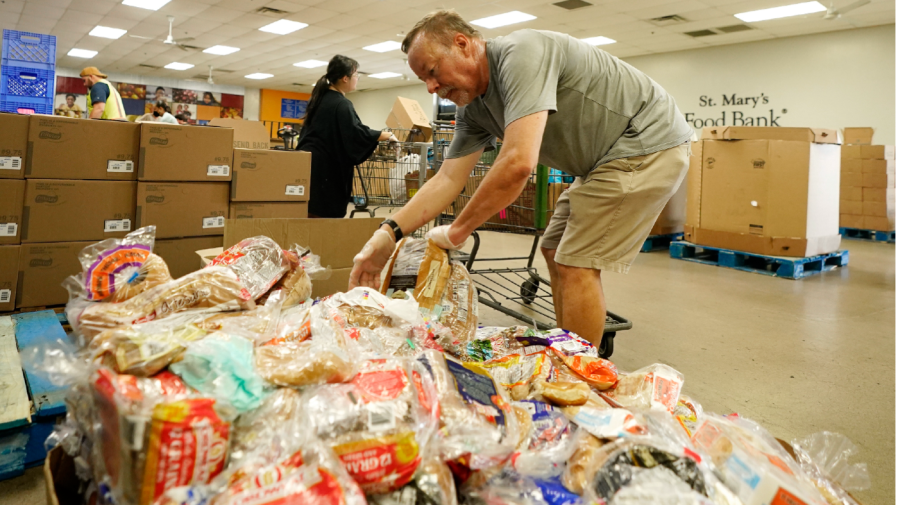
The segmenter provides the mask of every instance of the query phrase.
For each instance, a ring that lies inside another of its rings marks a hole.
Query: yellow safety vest
[[[107,98],[105,108],[101,117],[101,119],[126,119],[124,108],[121,96],[112,84],[107,79],[100,79],[97,83],[103,83],[107,85],[109,89],[109,95]],[[92,111],[92,103],[90,93],[87,94],[87,101],[88,111]]]

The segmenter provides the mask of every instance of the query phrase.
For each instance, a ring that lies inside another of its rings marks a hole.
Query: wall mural
[[[244,96],[217,92],[193,90],[152,85],[136,84],[111,81],[121,96],[126,113],[129,121],[153,121],[153,110],[156,102],[163,101],[170,105],[172,115],[184,114],[190,124],[207,124],[209,120],[216,118],[242,118]],[[88,118],[87,97],[87,90],[80,77],[65,77],[57,76],[56,93],[54,104],[54,115],[84,118]]]

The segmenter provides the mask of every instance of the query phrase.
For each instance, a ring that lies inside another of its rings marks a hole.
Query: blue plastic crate
[[[48,98],[22,97],[12,96],[0,95],[0,111],[24,114],[53,114],[53,98]]]
[[[17,97],[52,98],[55,84],[55,72],[44,70],[11,66],[4,66],[0,72],[0,95],[10,98]]]
[[[6,65],[54,70],[56,62],[56,36],[12,30],[3,30],[2,65]]]

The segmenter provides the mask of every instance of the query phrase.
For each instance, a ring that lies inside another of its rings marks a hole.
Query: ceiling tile
[[[376,0],[329,0],[324,7],[328,10],[343,13],[354,12],[376,2]]]
[[[4,13],[4,17],[8,13],[20,14],[24,8],[25,2],[18,0],[7,0],[0,4],[0,12]],[[7,19],[3,19],[3,21],[10,21],[11,18]]]
[[[38,16],[30,16],[22,14],[24,15],[19,16],[16,30],[40,33],[49,33],[56,23],[56,19],[48,19]]]
[[[244,12],[252,12],[264,6],[271,0],[223,0],[217,4],[217,6],[236,10],[240,10]]]
[[[228,23],[228,25],[242,26],[256,30],[277,20],[277,19],[253,13],[248,13]]]
[[[44,18],[50,20],[56,20],[62,17],[65,11],[64,8],[48,6],[30,2],[26,4],[21,12],[22,15]]]
[[[638,21],[634,17],[624,14],[610,14],[591,19],[570,20],[565,22],[564,24],[585,30],[595,29],[599,32],[610,26],[618,26]]]
[[[336,19],[338,22],[342,17],[338,12],[331,10],[326,10],[322,8],[310,7],[303,7],[295,13],[287,17],[287,19],[298,21],[312,25],[317,25],[327,20],[331,20]],[[356,18],[356,16],[351,17]]]
[[[103,26],[127,30],[129,30],[137,25],[140,22],[137,20],[133,20],[129,19],[112,17],[108,15],[102,18],[98,24]]]
[[[123,19],[127,19],[136,21],[140,21],[152,15],[155,11],[135,7],[118,4],[106,14],[109,16]]]
[[[68,9],[105,15],[115,7],[117,6],[119,2],[112,0],[72,0],[68,7]]]

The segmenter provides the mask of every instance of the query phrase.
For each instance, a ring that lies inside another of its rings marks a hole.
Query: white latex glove
[[[393,143],[398,143],[398,141],[397,137],[393,134],[391,134],[388,140],[388,142]]]
[[[353,259],[354,264],[352,269],[348,288],[352,289],[359,286],[363,286],[375,289],[380,289],[380,276],[381,272],[388,262],[395,249],[396,245],[390,233],[382,229],[378,229],[361,250]]]
[[[443,249],[450,250],[461,250],[467,243],[470,237],[467,237],[459,244],[452,243],[448,236],[451,225],[441,225],[430,230],[425,234],[425,238],[433,241],[438,246]]]

